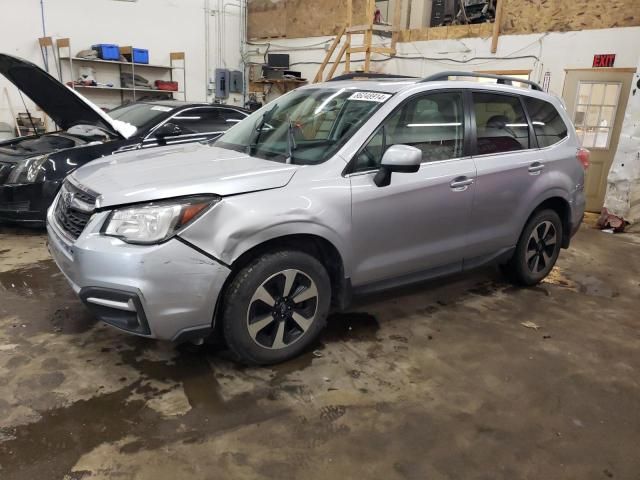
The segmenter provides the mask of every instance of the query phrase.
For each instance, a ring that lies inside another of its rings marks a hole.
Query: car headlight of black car
[[[48,159],[48,155],[41,155],[19,161],[8,177],[6,184],[17,184],[34,183],[40,181],[44,176],[44,164]]]

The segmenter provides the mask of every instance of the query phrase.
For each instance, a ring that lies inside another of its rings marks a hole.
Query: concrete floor
[[[365,479],[640,479],[640,240],[632,235],[611,235],[583,227],[570,250],[563,252],[550,280],[537,287],[524,290],[507,285],[493,269],[386,294],[358,303],[349,314],[335,315],[315,351],[274,368],[240,368],[215,348],[181,348],[129,336],[94,321],[79,303],[47,255],[43,235],[0,229],[0,479],[242,479],[246,478]]]

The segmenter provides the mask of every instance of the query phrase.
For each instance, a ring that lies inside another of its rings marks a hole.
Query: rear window
[[[537,139],[539,147],[546,147],[555,144],[567,136],[567,127],[555,107],[551,104],[545,101],[529,97],[524,97],[525,104],[532,122]]]
[[[529,143],[529,126],[522,106],[518,97],[491,93],[474,92],[473,97],[477,134],[477,147],[479,155],[521,150],[530,148]]]

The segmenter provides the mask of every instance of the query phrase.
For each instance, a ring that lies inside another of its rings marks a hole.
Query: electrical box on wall
[[[215,98],[228,98],[229,94],[230,80],[230,71],[227,69],[215,69]]]
[[[243,87],[243,73],[240,71],[230,71],[230,87],[229,91],[232,93],[243,93],[244,88]]]

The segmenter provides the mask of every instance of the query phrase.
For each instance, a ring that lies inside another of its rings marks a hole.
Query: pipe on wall
[[[209,96],[209,90],[210,68],[210,0],[204,0],[204,11],[205,33],[205,98],[208,102]]]

